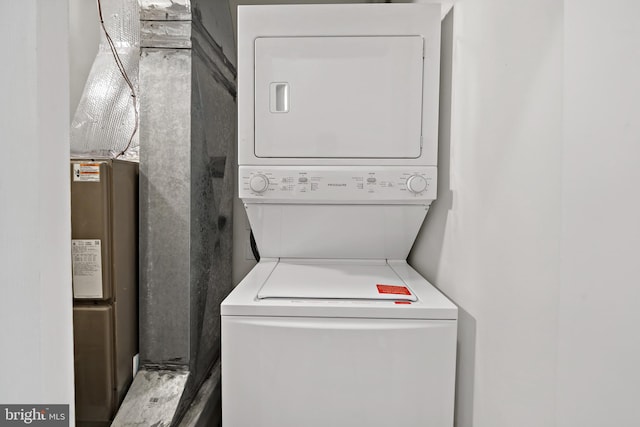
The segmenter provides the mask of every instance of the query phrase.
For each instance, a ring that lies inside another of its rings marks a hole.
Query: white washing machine
[[[222,395],[223,427],[449,427],[453,425],[457,308],[405,262],[431,202],[436,198],[437,121],[439,73],[440,6],[432,4],[369,4],[359,5],[240,6],[238,13],[239,188],[261,256],[260,262],[222,303]]]

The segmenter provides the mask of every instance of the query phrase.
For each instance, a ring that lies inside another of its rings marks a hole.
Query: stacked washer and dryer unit
[[[437,134],[439,95],[440,4],[354,4],[346,5],[245,6],[238,9],[239,196],[243,201],[262,259],[222,304],[222,393],[223,427],[449,427],[453,425],[457,308],[405,262],[430,204],[436,197]]]

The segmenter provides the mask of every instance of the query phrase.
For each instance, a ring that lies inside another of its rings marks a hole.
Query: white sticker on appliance
[[[100,182],[100,163],[73,163],[73,180],[83,182]]]
[[[89,240],[81,239],[72,239],[72,259],[73,281],[73,288],[74,298],[103,298],[102,275],[101,252],[101,241],[94,239]]]

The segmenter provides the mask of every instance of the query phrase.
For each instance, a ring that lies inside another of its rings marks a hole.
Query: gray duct
[[[234,50],[231,20],[227,1],[141,0],[141,40],[139,93],[140,111],[140,356],[141,368],[114,422],[115,426],[144,425],[178,425],[186,412],[183,423],[216,425],[219,398],[220,302],[231,291],[232,213],[235,161],[235,129],[236,123]]]

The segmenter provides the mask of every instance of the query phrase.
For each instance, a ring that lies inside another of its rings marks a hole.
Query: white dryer
[[[457,308],[405,262],[431,202],[436,198],[437,121],[439,72],[440,6],[432,4],[371,4],[361,5],[249,6],[238,8],[239,195],[243,200],[262,259],[222,304],[222,395],[223,427],[449,427],[453,425]]]

